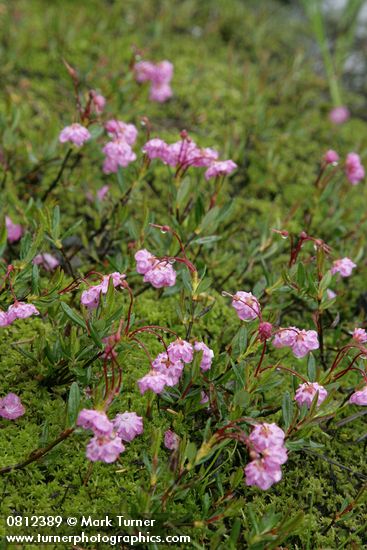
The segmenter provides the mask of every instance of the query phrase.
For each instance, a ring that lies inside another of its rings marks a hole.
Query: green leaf
[[[284,425],[287,430],[291,424],[293,417],[293,404],[292,399],[290,394],[287,390],[283,395],[282,406],[282,410]]]
[[[61,307],[63,311],[72,321],[80,326],[85,329],[87,328],[84,319],[75,313],[73,309],[72,309],[64,302],[60,302]]]
[[[73,382],[70,388],[69,395],[67,410],[67,417],[69,426],[73,426],[75,423],[78,415],[80,403],[80,392],[78,384],[75,382]]]
[[[307,369],[308,377],[310,382],[314,382],[316,379],[316,366],[315,359],[312,353],[309,354]]]

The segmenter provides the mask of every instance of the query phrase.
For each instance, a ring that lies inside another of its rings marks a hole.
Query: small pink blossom
[[[177,385],[181,377],[183,371],[184,365],[179,359],[174,361],[170,359],[167,353],[163,352],[158,355],[152,362],[152,369],[155,371],[160,373],[166,377],[166,386],[173,386]]]
[[[158,259],[146,249],[142,249],[135,253],[135,259],[137,264],[136,267],[136,271],[140,274],[145,274],[157,264]]]
[[[81,304],[90,309],[94,309],[98,307],[100,300],[101,294],[106,294],[108,290],[110,278],[111,279],[114,287],[121,286],[122,281],[126,278],[126,275],[118,272],[113,273],[108,275],[103,276],[101,283],[90,287],[82,293],[81,298]]]
[[[58,267],[60,263],[59,260],[52,255],[48,253],[44,253],[42,254],[38,254],[33,260],[33,264],[40,265],[42,265],[46,271],[52,271]]]
[[[305,403],[309,409],[315,396],[318,391],[318,396],[317,405],[319,406],[326,398],[328,394],[327,390],[322,386],[315,382],[313,383],[304,383],[300,385],[296,391],[295,395],[295,399],[300,407]]]
[[[333,275],[337,273],[338,273],[343,277],[348,277],[352,274],[352,270],[356,267],[356,265],[350,258],[346,257],[334,261],[332,265],[331,272]]]
[[[149,282],[152,286],[156,288],[169,287],[174,286],[176,282],[176,272],[170,263],[166,261],[159,261],[150,270],[145,273],[144,278],[144,282]]]
[[[109,420],[105,412],[96,410],[87,409],[83,409],[79,413],[76,424],[81,427],[87,430],[92,430],[95,436],[100,437],[104,436],[108,436],[112,434],[114,427],[113,423]]]
[[[185,363],[191,363],[193,359],[193,346],[188,342],[180,338],[168,345],[168,356],[171,361],[175,362],[181,360]]]
[[[12,244],[13,243],[19,241],[22,236],[23,232],[23,229],[21,225],[17,224],[15,224],[9,216],[5,216],[5,221],[7,234],[7,238],[8,242]]]
[[[273,340],[273,344],[275,348],[291,347],[294,343],[297,335],[300,330],[293,326],[288,328],[281,328],[276,332]]]
[[[136,160],[136,154],[132,150],[130,145],[126,142],[124,138],[117,137],[117,138],[109,142],[104,146],[102,150],[106,157],[104,162],[103,169],[104,173],[108,174],[117,172],[119,167],[126,167],[132,162]]]
[[[350,117],[350,113],[347,107],[343,106],[339,106],[334,108],[330,111],[329,116],[331,122],[338,125],[343,123],[347,121]]]
[[[237,168],[237,164],[231,160],[227,160],[223,161],[216,161],[211,164],[205,173],[205,179],[208,180],[215,177],[227,175],[233,172]]]
[[[156,64],[146,61],[142,61],[135,64],[134,69],[136,80],[141,83],[147,81],[151,82],[150,94],[149,96],[152,101],[164,102],[172,96],[172,91],[170,84],[173,74],[173,64],[166,60]]]
[[[154,138],[145,143],[142,150],[148,157],[148,158],[152,160],[157,158],[163,160],[166,164],[169,156],[169,147],[167,143],[162,140],[158,138]]]
[[[7,313],[2,311],[0,311],[0,327],[4,327],[9,325],[10,323],[11,325],[11,321],[9,321],[9,318]]]
[[[134,65],[135,79],[140,83],[151,80],[153,77],[154,69],[154,65],[152,62],[146,61],[140,61]]]
[[[206,392],[202,391],[201,390],[201,395],[200,404],[205,404],[209,402],[209,397]]]
[[[201,370],[205,372],[206,371],[210,369],[212,365],[212,361],[214,357],[214,353],[212,349],[211,349],[203,342],[195,342],[194,347],[195,351],[198,352],[202,352],[202,356],[201,360],[200,365]]]
[[[21,402],[20,398],[16,394],[12,393],[8,393],[5,397],[0,399],[0,416],[9,420],[13,420],[25,414],[25,409]]]
[[[106,197],[109,192],[109,186],[107,185],[105,185],[103,186],[97,190],[96,196],[98,200],[98,201],[102,202]]]
[[[326,290],[327,297],[330,301],[331,300],[337,297],[337,295],[333,290],[329,289]]]
[[[33,315],[38,315],[40,314],[36,307],[32,304],[21,302],[16,302],[8,308],[8,312],[7,313],[9,322],[11,323],[17,319],[24,319],[29,317]]]
[[[166,448],[170,450],[175,451],[179,448],[180,439],[176,433],[171,430],[167,430],[164,435],[164,444]]]
[[[66,127],[62,130],[59,136],[59,140],[61,143],[70,142],[74,144],[79,147],[80,147],[87,141],[91,138],[91,135],[87,128],[77,123],[75,123]]]
[[[125,412],[117,415],[113,421],[114,430],[118,436],[123,440],[121,441],[130,442],[137,436],[143,433],[143,419],[134,412]]]
[[[280,466],[276,467],[275,468],[272,464],[268,464],[265,459],[260,458],[253,460],[245,467],[246,485],[251,486],[255,486],[263,490],[267,490],[275,483],[279,482],[282,478],[282,474]]]
[[[299,331],[295,338],[294,342],[292,346],[292,350],[296,358],[301,358],[308,354],[312,350],[318,349],[319,347],[317,332],[313,330],[299,330]]]
[[[260,305],[256,297],[250,292],[238,291],[233,297],[232,305],[236,310],[238,317],[242,320],[250,321],[256,319],[260,314]]]
[[[166,101],[172,97],[173,93],[171,86],[168,83],[156,84],[153,82],[150,88],[149,99],[152,101],[154,101],[162,103]]]
[[[93,90],[90,93],[91,100],[92,104],[92,107],[96,114],[101,114],[104,110],[106,104],[106,100],[105,97]]]
[[[285,438],[285,432],[274,423],[269,424],[267,423],[263,423],[254,426],[252,431],[248,439],[253,449],[258,453],[262,453],[265,449],[283,445]]]
[[[273,327],[271,323],[267,322],[261,322],[259,325],[259,330],[258,328],[259,333],[259,337],[261,341],[265,341],[272,337],[272,331]]]
[[[336,151],[330,149],[325,153],[324,157],[323,157],[326,164],[337,164],[339,160],[340,157]]]
[[[138,131],[135,125],[128,123],[124,123],[123,121],[112,119],[105,123],[105,128],[108,133],[110,137],[116,137],[125,140],[126,143],[131,146],[135,144],[138,135]]]
[[[98,461],[109,463],[115,462],[118,458],[121,453],[125,451],[125,447],[122,443],[121,438],[115,435],[116,434],[112,434],[104,437],[93,437],[88,444],[86,450],[86,455],[89,460],[93,462]]]
[[[349,400],[349,403],[363,406],[367,406],[367,384],[362,390],[356,391],[352,394]]]
[[[363,343],[367,342],[367,331],[361,328],[355,328],[353,332],[352,338],[359,343],[363,344]]]
[[[161,393],[167,384],[167,377],[159,371],[153,369],[145,376],[138,380],[138,386],[141,394],[143,395],[146,391],[150,390],[157,394]]]
[[[348,154],[346,160],[345,165],[345,169],[346,175],[351,184],[354,185],[358,184],[365,176],[365,170],[361,162],[360,158],[358,154],[352,152]]]

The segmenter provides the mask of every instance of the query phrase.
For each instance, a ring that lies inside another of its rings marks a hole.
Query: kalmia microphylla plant
[[[93,502],[102,478],[111,492],[126,491],[130,516],[139,510],[151,516],[162,514],[161,527],[189,523],[199,531],[198,544],[207,545],[215,530],[236,548],[280,548],[297,524],[307,525],[306,510],[260,517],[267,502],[278,498],[283,502],[302,472],[308,480],[322,465],[348,472],[359,484],[356,493],[338,502],[326,532],[358,509],[367,479],[356,459],[355,464],[339,462],[333,454],[339,426],[349,425],[364,415],[367,406],[367,323],[355,306],[355,286],[365,272],[363,241],[351,212],[362,195],[365,175],[361,142],[323,137],[322,149],[309,154],[300,176],[304,189],[296,193],[275,160],[279,152],[268,149],[269,174],[257,175],[251,150],[260,146],[250,134],[245,138],[229,125],[216,134],[206,128],[205,104],[193,121],[178,114],[184,104],[176,62],[135,49],[118,81],[119,92],[110,93],[106,77],[98,81],[64,60],[63,69],[71,81],[68,109],[64,108],[45,159],[33,153],[35,167],[25,176],[15,153],[6,152],[4,188],[8,199],[1,205],[2,230],[0,235],[0,329],[14,361],[0,388],[0,423],[9,446],[22,446],[22,451],[0,464],[0,477],[15,480],[22,470],[45,472],[63,454],[78,473],[82,488]],[[323,115],[329,128],[340,133],[352,117],[347,107],[334,108]],[[244,515],[257,532],[240,535]],[[35,438],[25,447],[23,431],[30,425]],[[310,511],[323,488],[313,486]],[[272,179],[281,182],[279,194],[274,193]],[[15,189],[5,187],[7,177]]]

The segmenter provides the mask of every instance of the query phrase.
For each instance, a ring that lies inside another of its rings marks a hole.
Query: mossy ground
[[[6,210],[22,221],[28,197],[37,196],[38,185],[45,189],[57,173],[58,165],[51,165],[23,184],[20,198],[16,182],[43,158],[58,156],[57,132],[69,122],[73,107],[73,92],[62,58],[78,68],[88,88],[99,88],[107,98],[111,112],[121,119],[137,123],[142,115],[149,117],[154,133],[173,141],[185,127],[200,145],[217,147],[225,158],[234,158],[240,169],[222,188],[221,202],[232,201],[232,210],[216,233],[224,237],[200,249],[197,255],[213,280],[209,303],[215,307],[195,327],[208,338],[216,354],[221,353],[240,326],[219,291],[274,284],[287,260],[287,247],[267,241],[270,227],[279,227],[287,219],[288,229],[299,233],[307,222],[310,232],[330,243],[340,254],[360,259],[358,274],[343,285],[338,310],[346,328],[364,319],[356,304],[365,287],[365,185],[349,190],[338,180],[326,204],[320,208],[311,187],[321,155],[329,148],[367,153],[366,123],[356,117],[336,133],[327,120],[330,104],[326,79],[310,54],[310,34],[304,20],[292,15],[292,9],[277,2],[133,0],[122,2],[22,1],[0,2],[2,77],[0,125],[5,149],[12,152],[13,176],[5,181]],[[273,511],[285,517],[304,511],[304,521],[290,532],[284,547],[299,549],[364,548],[367,544],[365,529],[367,519],[364,499],[349,517],[330,525],[345,499],[351,501],[367,479],[365,440],[355,443],[365,431],[364,416],[326,435],[321,430],[312,438],[325,446],[313,453],[291,453],[282,482],[265,493],[233,482],[233,473],[245,465],[246,454],[225,449],[217,460],[220,473],[172,498],[160,521],[174,532],[191,534],[194,548],[246,548],[245,537],[235,538],[235,517],[242,533],[254,530],[254,519]],[[38,462],[0,478],[1,513],[48,513],[64,515],[125,513],[133,517],[146,512],[161,514],[160,503],[142,491],[150,482],[145,459],[151,460],[152,438],[172,426],[181,437],[188,433],[195,442],[196,421],[186,419],[184,405],[172,406],[173,413],[165,411],[155,401],[151,420],[145,422],[144,435],[131,443],[117,465],[94,464],[91,473],[85,457],[86,434],[81,431],[59,445]],[[28,414],[14,423],[2,422],[0,432],[0,466],[18,463],[36,448],[57,437],[65,424],[68,383],[44,384],[50,364],[38,354],[45,339],[55,340],[54,325],[47,317],[14,324],[1,332],[0,359],[2,394],[17,388]],[[114,264],[134,269],[127,242],[141,239],[146,210],[151,218],[165,224],[167,170],[156,167],[154,181],[159,197],[146,185],[133,191],[129,213],[119,211],[120,239],[115,238],[108,258],[78,256],[82,271]],[[93,159],[83,156],[72,183],[65,178],[51,203],[60,202],[64,227],[82,218],[86,234],[98,228],[100,217],[85,201],[84,191],[98,189],[103,183],[97,147]],[[128,70],[133,45],[144,50],[147,58],[170,59],[175,65],[174,98],[164,106],[148,102],[146,90],[138,92]],[[113,412],[131,409],[144,416],[148,398],[138,395],[135,379],[147,371],[144,356],[138,351],[124,357],[123,391],[113,406]],[[180,329],[175,296],[163,296],[160,301],[151,289],[138,297],[136,315],[142,320]],[[199,527],[200,521],[214,515],[231,487],[236,505],[221,521]],[[306,306],[284,309],[284,319],[302,319]],[[365,100],[348,90],[345,102],[359,108]],[[160,482],[162,486],[170,480],[169,468],[162,467]],[[161,448],[158,459],[166,464],[169,455]],[[18,352],[20,347],[37,358],[35,362]],[[340,337],[339,329],[329,335],[330,345]],[[344,466],[346,470],[322,458],[320,454]],[[274,548],[264,543],[250,548]],[[118,197],[118,188],[112,186],[112,196]],[[109,203],[100,214],[109,215]],[[203,407],[203,424],[208,414]],[[12,130],[8,127],[19,117]],[[158,346],[152,342],[152,353]]]

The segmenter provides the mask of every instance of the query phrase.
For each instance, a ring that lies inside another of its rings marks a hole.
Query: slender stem
[[[47,197],[53,190],[56,186],[60,180],[65,169],[70,156],[71,156],[73,150],[71,147],[67,152],[62,163],[58,173],[56,177],[45,192],[44,193],[41,198],[43,202]]]

